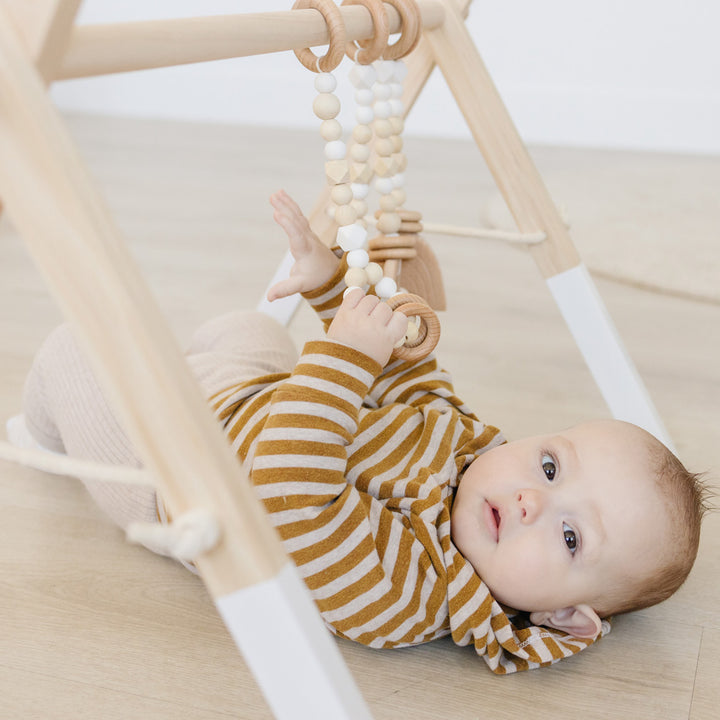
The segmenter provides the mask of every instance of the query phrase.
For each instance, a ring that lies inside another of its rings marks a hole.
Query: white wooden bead
[[[358,105],[365,106],[370,106],[374,103],[375,99],[375,95],[373,91],[367,88],[360,88],[355,91],[354,95],[355,101]]]
[[[338,206],[335,212],[334,221],[341,226],[345,226],[353,224],[357,218],[357,213],[351,205],[347,204]]]
[[[390,107],[392,116],[402,116],[404,111],[404,105],[402,101],[398,99],[391,99],[389,102]]]
[[[375,262],[369,262],[365,268],[365,270],[369,284],[375,285],[382,279],[383,275],[383,269],[381,265]]]
[[[377,82],[388,83],[393,79],[395,69],[393,65],[393,61],[388,61],[380,60],[373,63],[373,65],[376,71]]]
[[[375,291],[377,295],[383,299],[387,299],[396,293],[397,289],[395,281],[389,277],[384,277],[375,284]]]
[[[368,124],[358,124],[353,130],[352,134],[353,138],[356,142],[361,144],[365,144],[369,143],[373,136],[373,131],[372,127]]]
[[[355,63],[348,74],[348,77],[350,81],[355,88],[371,88],[377,78],[377,73],[373,65],[362,65]]]
[[[377,119],[388,119],[391,115],[391,106],[389,101],[378,101],[373,106],[374,117]]]
[[[387,177],[381,177],[375,179],[375,190],[382,195],[388,194],[392,192],[395,187],[393,182],[391,178]]]
[[[315,76],[314,85],[315,88],[318,93],[333,93],[337,86],[337,82],[334,76],[330,73],[320,73]]]
[[[323,121],[320,128],[320,133],[322,138],[327,141],[339,140],[342,136],[342,125],[335,119],[329,119]]]
[[[393,61],[392,75],[392,79],[397,82],[402,83],[406,77],[408,73],[408,69],[405,63],[401,60]]]
[[[404,187],[405,183],[405,175],[401,172],[397,172],[392,178],[393,183],[396,188],[400,188]]]
[[[350,187],[352,191],[354,199],[363,200],[366,198],[369,192],[369,185],[364,183],[352,183]]]
[[[336,117],[340,110],[340,101],[336,96],[330,93],[321,93],[315,97],[313,104],[313,111],[315,115],[321,119],[326,120],[331,119]]]
[[[372,107],[362,106],[356,107],[355,116],[356,120],[358,124],[363,125],[368,125],[373,122],[374,116],[374,112]]]
[[[400,134],[393,131],[393,127],[392,120],[388,119],[377,119],[373,124],[373,129],[375,133],[378,137],[384,138],[389,137],[394,134]]]
[[[356,143],[351,146],[350,150],[350,154],[352,159],[357,162],[367,162],[370,156],[370,147],[366,144],[362,144]]]
[[[403,92],[403,87],[402,83],[394,82],[390,84],[390,98],[401,99]]]
[[[343,160],[346,156],[346,146],[344,142],[340,140],[334,140],[326,143],[324,150],[325,157],[329,160]]]
[[[336,185],[331,189],[331,197],[334,203],[339,206],[349,204],[353,198],[353,193],[350,185],[346,183],[342,184]]]
[[[373,93],[376,100],[388,100],[391,96],[391,88],[389,84],[378,82],[376,82],[372,88]]]
[[[365,269],[369,262],[369,256],[367,251],[363,249],[359,249],[348,252],[347,259],[348,266],[352,268],[357,267]]]
[[[345,272],[344,280],[347,286],[363,287],[367,282],[367,276],[364,269],[357,267],[351,267]]]
[[[357,223],[339,227],[336,238],[338,244],[343,251],[347,252],[364,247],[367,239],[367,233],[366,229]]]

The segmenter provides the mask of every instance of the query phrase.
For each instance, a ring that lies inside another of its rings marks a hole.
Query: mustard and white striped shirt
[[[481,423],[454,393],[449,375],[439,367],[433,355],[417,363],[393,361],[384,370],[374,360],[340,343],[326,339],[308,342],[292,374],[266,376],[225,389],[211,400],[234,448],[248,468],[253,483],[288,552],[305,581],[326,624],[337,635],[377,648],[409,646],[451,634],[457,645],[473,645],[495,673],[504,673],[547,665],[586,647],[590,642],[548,628],[520,627],[494,599],[474,570],[451,542],[450,513],[455,491],[464,471],[477,455],[505,441],[497,428]],[[327,326],[341,302],[344,287],[342,264],[331,283],[305,296]]]

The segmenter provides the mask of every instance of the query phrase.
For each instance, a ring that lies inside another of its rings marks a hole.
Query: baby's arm
[[[273,285],[268,292],[268,300],[272,301],[301,292],[308,292],[319,288],[331,279],[337,271],[340,261],[330,249],[324,245],[310,227],[308,221],[297,204],[283,189],[271,195],[270,202],[275,210],[273,218],[281,226],[288,236],[290,251],[295,261],[288,278]]]

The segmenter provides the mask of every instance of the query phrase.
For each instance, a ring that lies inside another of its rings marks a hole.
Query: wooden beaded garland
[[[324,143],[325,169],[333,205],[327,210],[338,226],[336,241],[345,254],[348,266],[344,279],[349,290],[358,286],[365,291],[372,285],[377,295],[408,316],[408,327],[404,339],[397,344],[393,356],[408,360],[421,358],[433,349],[439,336],[439,324],[435,315],[417,296],[399,293],[395,276],[400,260],[414,257],[416,236],[406,231],[419,223],[419,213],[407,218],[407,211],[399,211],[405,200],[403,172],[408,162],[402,152],[403,107],[401,97],[406,68],[402,60],[379,60],[367,65],[367,57],[356,48],[351,55],[355,61],[348,77],[354,88],[356,125],[352,132],[352,142],[348,147],[342,139],[342,128],[336,118],[340,110],[340,101],[334,93],[338,84],[331,72],[318,72],[315,81],[316,97],[313,103],[313,112],[322,122],[320,130]],[[369,185],[372,178],[380,197],[377,227],[381,234],[369,246],[365,220]],[[419,34],[419,16],[409,20],[408,0],[389,0],[401,13],[409,35],[414,35],[413,47]],[[347,4],[364,4],[363,0],[347,0]],[[369,146],[375,136],[374,157]],[[424,349],[420,348],[427,338],[432,342]],[[402,42],[392,47],[394,57]],[[387,261],[385,269],[376,261]],[[379,6],[378,0],[368,0]],[[401,40],[405,41],[405,26]]]

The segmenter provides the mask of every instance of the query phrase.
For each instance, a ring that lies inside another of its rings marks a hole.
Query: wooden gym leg
[[[669,437],[629,356],[625,350],[601,299],[570,238],[569,234],[500,97],[469,34],[456,4],[448,0],[444,25],[425,32],[425,38],[509,208],[521,232],[545,231],[547,238],[543,243],[531,246],[530,250],[554,297],[613,415],[643,427],[670,446]]]
[[[157,483],[173,517],[195,508],[209,509],[217,519],[222,533],[218,545],[197,559],[198,568],[216,604],[278,718],[369,718],[368,712],[329,633],[325,629],[297,572],[286,556],[254,492],[210,412],[157,305],[142,278],[46,92],[42,76],[37,71],[4,6],[0,4],[0,191],[9,217],[21,235],[67,318],[72,322],[105,391]]]

